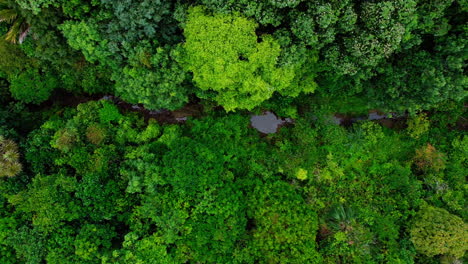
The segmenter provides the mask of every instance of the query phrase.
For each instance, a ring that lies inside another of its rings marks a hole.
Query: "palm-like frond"
[[[19,154],[18,147],[15,142],[6,139],[2,136],[0,136],[0,177],[12,177],[18,174],[22,170],[22,166],[19,160]]]
[[[16,19],[18,15],[16,11],[12,9],[1,9],[0,12],[0,22],[4,22],[11,23]]]
[[[29,27],[25,22],[23,18],[16,19],[5,36],[5,40],[16,44],[19,39],[21,44],[23,39],[24,41],[25,36],[23,37],[20,36],[25,35],[29,32]]]
[[[22,43],[26,37],[29,32],[30,28],[25,19],[19,15],[19,14],[15,9],[10,7],[7,0],[0,0],[0,22],[4,22],[12,24],[9,30],[3,38],[8,41],[14,43],[18,43],[16,42]]]
[[[8,7],[8,0],[0,0],[0,9],[4,9]]]
[[[329,224],[332,229],[345,231],[350,229],[355,218],[354,210],[349,207],[345,207],[341,204],[336,206],[329,212],[328,219]]]

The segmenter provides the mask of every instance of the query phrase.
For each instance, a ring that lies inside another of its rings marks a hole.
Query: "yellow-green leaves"
[[[253,21],[235,14],[221,14],[207,15],[202,7],[195,7],[190,11],[184,33],[187,42],[183,45],[185,53],[183,60],[186,68],[193,73],[193,80],[201,90],[217,92],[211,97],[228,111],[239,109],[251,109],[271,97],[275,91],[280,91],[289,86],[294,77],[293,68],[278,68],[276,63],[281,51],[279,44],[270,36],[262,36],[260,41],[254,32],[258,25]]]
[[[428,132],[430,126],[430,122],[427,117],[426,114],[422,113],[412,118],[407,121],[408,127],[408,132],[411,137],[415,139],[422,137],[420,136]]]
[[[302,180],[306,180],[308,177],[308,171],[302,168],[299,168],[296,172],[296,178],[302,181]]]
[[[460,217],[451,214],[444,209],[429,206],[425,206],[418,212],[413,226],[410,232],[412,241],[419,252],[430,257],[437,255],[444,255],[453,256],[459,258],[463,256],[468,247],[468,226]]]

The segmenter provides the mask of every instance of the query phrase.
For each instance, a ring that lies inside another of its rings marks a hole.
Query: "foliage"
[[[24,212],[34,212],[33,225],[39,227],[39,230],[43,230],[48,232],[53,231],[61,227],[61,221],[71,221],[76,219],[80,216],[76,210],[77,204],[72,200],[71,192],[75,191],[76,179],[68,177],[64,175],[58,175],[44,176],[38,175],[34,180],[27,192],[17,194],[14,198],[13,196],[10,201],[17,206],[18,210]]]
[[[17,2],[20,7],[24,9],[31,10],[35,13],[39,13],[41,9],[42,8],[49,7],[47,6],[52,5],[57,3],[61,0],[41,0],[37,1],[23,0],[18,0]]]
[[[31,64],[31,59],[26,57],[24,53],[18,46],[0,39],[0,74],[4,77],[15,74],[23,70],[27,66]]]
[[[430,123],[425,114],[420,114],[411,119],[408,120],[408,130],[410,134],[410,136],[416,139],[417,139],[422,135],[426,133],[429,129]]]
[[[99,61],[107,66],[114,66],[114,62],[110,60],[111,53],[107,49],[107,42],[100,37],[96,23],[90,22],[89,23],[83,22],[68,21],[59,27],[63,32],[68,41],[68,43],[72,48],[81,50],[86,59],[90,62],[94,62]]]
[[[193,1],[143,0],[0,0],[0,35],[8,35],[0,41],[0,263],[360,263],[459,263],[465,258],[468,214],[466,207],[468,165],[466,52],[467,48],[466,1],[448,0],[318,1],[292,0],[197,0]],[[264,135],[248,124],[251,116],[268,110],[285,119],[276,133]]]
[[[443,255],[455,256],[455,257],[459,258],[463,257],[465,252],[467,249],[468,226],[462,219],[457,216],[451,214],[443,209],[430,206],[425,206],[419,211],[414,220],[414,223],[410,231],[411,233],[411,239],[419,252],[428,256]]]
[[[30,27],[23,16],[21,16],[20,12],[16,6],[11,1],[5,0],[0,0],[0,23],[5,22],[11,24],[9,29],[7,33],[5,34],[4,38],[5,40],[16,44],[17,42],[22,43],[30,31]]]
[[[130,117],[125,118],[117,112],[115,106],[107,102],[96,102],[85,105],[79,105],[78,110],[66,111],[64,118],[57,117],[47,122],[38,130],[32,133],[26,153],[26,159],[32,172],[36,174],[28,188],[9,197],[10,204],[14,204],[18,212],[26,213],[32,223],[33,229],[43,236],[43,241],[47,246],[47,250],[43,250],[43,258],[55,261],[60,251],[67,252],[65,262],[94,262],[100,259],[105,255],[109,255],[113,241],[117,235],[114,230],[121,227],[125,218],[120,218],[128,210],[127,206],[132,198],[126,198],[122,189],[124,185],[117,179],[110,176],[118,174],[117,161],[119,154],[115,147],[117,134],[110,122],[119,122],[134,120]],[[66,230],[72,231],[61,235],[68,242],[57,242],[53,234]],[[77,224],[81,230],[73,229]],[[105,136],[99,134],[105,130]],[[92,160],[92,164],[87,163]]]
[[[143,194],[142,206],[134,210],[135,221],[132,226],[131,241],[135,240],[134,236],[145,231],[142,224],[149,221],[158,227],[157,232],[147,234],[142,242],[124,250],[125,258],[136,259],[142,262],[150,261],[151,254],[141,246],[155,240],[154,251],[176,262],[197,261],[206,263],[230,261],[241,249],[240,241],[246,236],[246,203],[240,181],[246,168],[238,165],[250,163],[250,155],[258,149],[249,150],[246,146],[253,144],[244,125],[246,120],[238,116],[231,116],[217,119],[207,118],[201,121],[194,121],[185,135],[175,126],[166,127],[158,139],[151,144],[133,149],[128,152],[122,173],[128,180],[127,192]]]
[[[316,250],[314,243],[317,229],[317,216],[311,205],[306,203],[293,187],[287,183],[278,181],[279,182],[259,184],[251,194],[249,203],[252,205],[249,211],[249,216],[253,218],[254,226],[250,243],[251,251],[257,261],[261,260],[268,263],[320,263],[320,256]]]
[[[188,70],[193,71],[195,84],[204,91],[211,90],[215,91],[214,99],[228,111],[238,108],[245,109],[251,109],[272,96],[273,92],[281,92],[286,93],[294,77],[294,67],[277,67],[276,62],[281,51],[280,46],[270,35],[261,36],[261,42],[257,41],[255,30],[258,25],[253,21],[237,15],[214,14],[213,16],[207,15],[201,7],[197,7],[190,10],[184,32],[186,39],[184,46],[185,52],[184,61]],[[312,92],[314,88],[304,87],[304,91]]]
[[[15,176],[20,173],[22,169],[22,165],[19,161],[19,153],[18,146],[11,140],[7,139],[0,135],[0,177],[11,177]]]
[[[124,67],[120,73],[115,75],[116,83],[116,92],[124,98],[131,102],[144,104],[149,109],[158,109],[160,108],[173,109],[181,108],[183,104],[188,102],[187,90],[185,82],[188,78],[186,73],[178,64],[174,62],[174,54],[178,50],[173,50],[168,46],[164,47],[158,47],[154,55],[146,55],[143,50],[134,55],[139,57],[137,62],[133,63],[134,65]],[[131,59],[137,60],[132,57]]]
[[[134,103],[141,103],[150,109],[158,109],[162,108],[173,109],[179,108],[188,101],[187,74],[175,61],[176,48],[172,44],[181,37],[174,33],[178,30],[175,21],[171,16],[173,7],[168,1],[160,1],[146,0],[137,4],[131,1],[103,1],[102,6],[104,11],[95,18],[79,21],[67,21],[59,27],[72,47],[82,52],[87,61],[109,67],[113,73],[109,76],[115,83],[115,93],[128,101]]]
[[[428,144],[428,145],[416,150],[416,154],[414,158],[416,166],[421,170],[424,171],[430,171],[432,170],[437,172],[444,169],[445,167],[445,161],[442,153],[438,152],[431,144]]]
[[[379,107],[385,107],[401,111],[405,109],[412,111],[424,109],[428,109],[432,106],[445,100],[451,100],[461,101],[466,95],[466,78],[460,73],[464,70],[462,61],[466,59],[466,37],[463,35],[450,35],[437,40],[434,49],[437,52],[421,51],[417,51],[406,54],[392,65],[388,64],[382,71],[383,72],[379,77],[374,79],[369,83],[373,88],[369,89],[371,97],[375,97],[385,100],[385,104],[393,105],[390,108],[381,103]]]
[[[296,178],[297,168],[307,169],[309,177],[298,185],[303,186],[308,198],[321,218],[318,239],[319,250],[324,258],[323,263],[335,263],[339,260],[349,262],[364,262],[378,259],[387,262],[405,261],[412,258],[410,248],[401,251],[403,246],[399,244],[398,231],[411,216],[411,210],[420,203],[422,192],[421,183],[416,180],[407,161],[415,150],[407,143],[407,139],[393,132],[385,131],[379,125],[369,122],[358,124],[349,132],[325,120],[314,120],[316,128],[312,128],[309,123],[296,123],[295,127],[278,137],[276,144],[278,148],[273,156],[278,160],[279,172],[291,180]]]
[[[11,79],[10,90],[12,96],[16,99],[26,103],[31,103],[38,104],[43,102],[49,98],[52,92],[57,86],[57,81],[55,77],[49,73],[43,74],[36,69],[30,69],[26,71],[19,74]]]

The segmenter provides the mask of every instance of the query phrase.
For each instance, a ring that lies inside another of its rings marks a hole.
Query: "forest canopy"
[[[468,41],[467,20],[468,2],[461,0],[391,0],[377,1],[333,0],[329,1],[279,0],[0,0],[0,264],[130,263],[270,263],[392,263],[451,264],[467,262],[468,237],[467,188],[468,163],[467,76]]]

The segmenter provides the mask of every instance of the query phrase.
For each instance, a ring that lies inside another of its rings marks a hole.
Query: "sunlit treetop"
[[[275,91],[279,92],[286,89],[292,83],[294,76],[294,67],[277,67],[277,61],[281,51],[281,47],[273,37],[269,35],[257,36],[255,32],[258,24],[252,20],[242,17],[238,14],[218,14],[208,15],[202,7],[195,7],[190,10],[184,32],[186,39],[183,62],[189,71],[193,72],[193,79],[197,87],[204,91],[214,91],[212,98],[228,111],[239,109],[251,109],[270,98]]]

